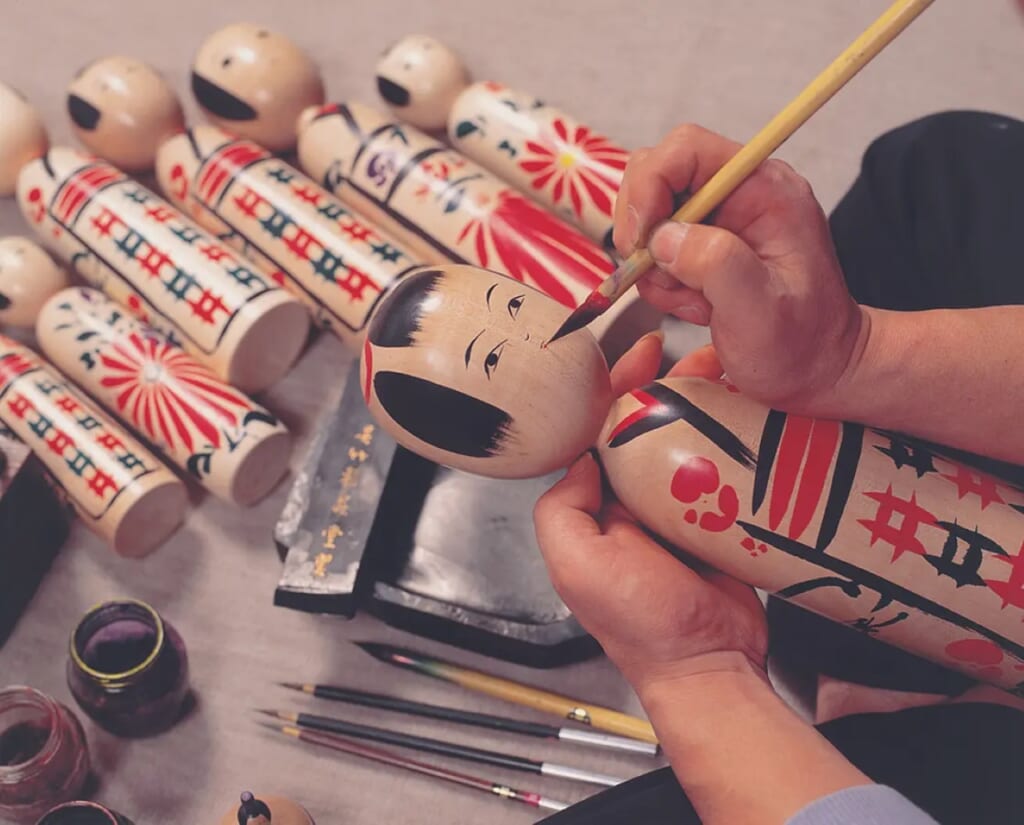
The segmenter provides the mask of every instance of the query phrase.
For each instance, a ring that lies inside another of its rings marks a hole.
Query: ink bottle
[[[81,724],[69,709],[44,693],[28,687],[14,686],[0,690],[0,820],[7,818],[16,822],[35,822],[38,817],[57,803],[75,798],[81,791],[88,777],[90,764],[86,741]]]
[[[97,803],[88,801],[73,801],[56,806],[48,811],[35,825],[134,825],[131,821],[122,815]]]
[[[148,604],[133,600],[120,600],[100,604],[86,613],[72,634],[67,672],[68,683],[73,696],[83,711],[105,730],[120,736],[137,737],[153,735],[169,728],[180,718],[189,689],[187,653],[181,635]]]

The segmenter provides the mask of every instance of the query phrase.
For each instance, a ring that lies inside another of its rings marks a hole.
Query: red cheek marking
[[[363,359],[365,372],[363,389],[365,402],[369,405],[370,401],[371,384],[372,376],[372,346],[368,338],[364,343]]]
[[[951,658],[968,663],[986,666],[992,666],[1001,663],[1004,657],[1003,651],[994,642],[978,639],[965,639],[952,642],[946,646],[945,651]]]
[[[685,521],[690,524],[695,524],[698,519],[698,514],[695,510],[691,509],[687,510],[684,516]]]
[[[1002,675],[1001,667],[991,666],[989,667],[980,668],[977,672],[978,677],[985,680],[992,680],[1000,678]]]

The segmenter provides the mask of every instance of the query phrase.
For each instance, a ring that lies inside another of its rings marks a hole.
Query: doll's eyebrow
[[[485,300],[489,310],[490,306],[490,298],[498,283],[496,283],[491,285],[491,286],[487,291],[485,296]]]
[[[476,342],[483,334],[485,330],[481,330],[470,342],[465,352],[465,363],[468,370],[470,364],[471,354],[473,347]]]

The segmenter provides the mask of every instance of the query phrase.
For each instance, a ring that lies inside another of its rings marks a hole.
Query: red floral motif
[[[540,190],[550,185],[553,202],[558,205],[568,198],[577,216],[582,217],[585,197],[604,215],[611,216],[614,198],[617,193],[629,154],[602,136],[594,133],[586,126],[579,125],[571,132],[561,118],[555,118],[552,122],[553,133],[547,135],[544,143],[527,140],[526,149],[531,153],[518,163],[520,168],[531,175],[533,188]]]
[[[245,397],[218,381],[210,372],[172,345],[156,338],[133,333],[124,342],[113,345],[110,350],[100,355],[100,363],[105,370],[100,384],[120,390],[116,402],[118,410],[151,439],[174,449],[181,443],[191,452],[204,441],[215,447],[221,445],[221,425],[237,426],[240,414],[252,407]]]
[[[464,226],[457,239],[459,244],[469,240],[471,247],[467,254],[477,266],[494,269],[500,268],[511,277],[533,285],[564,305],[574,309],[578,301],[563,281],[567,278],[581,285],[588,293],[613,271],[613,264],[597,245],[557,218],[513,190],[503,190],[498,195],[492,210],[483,218],[475,217]]]

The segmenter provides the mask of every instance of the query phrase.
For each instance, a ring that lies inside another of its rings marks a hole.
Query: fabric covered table
[[[407,729],[630,776],[653,766],[650,760],[614,756],[310,701],[276,687],[275,680],[329,681],[491,712],[509,712],[504,705],[389,669],[345,642],[350,638],[398,642],[624,710],[640,710],[631,690],[604,659],[543,673],[503,664],[419,640],[362,617],[351,623],[274,608],[270,602],[280,569],[270,533],[290,483],[288,479],[261,505],[242,512],[195,491],[187,525],[157,553],[141,562],[119,559],[78,526],[0,655],[0,684],[29,683],[70,703],[63,672],[68,634],[83,611],[100,600],[128,595],[149,601],[180,629],[190,649],[197,706],[183,724],[150,740],[122,741],[86,724],[100,785],[95,796],[139,823],[214,823],[245,788],[288,795],[306,804],[320,825],[444,822],[522,823],[531,821],[530,810],[276,738],[256,724],[253,707],[305,708]],[[292,36],[320,62],[331,99],[355,98],[377,103],[371,76],[376,57],[398,36],[417,30],[433,34],[460,50],[477,79],[494,79],[536,93],[632,148],[652,143],[676,124],[690,119],[744,141],[886,6],[889,0],[645,0],[588,0],[500,2],[381,0],[363,3],[180,0],[170,3],[94,0],[90,2],[6,0],[0,30],[0,77],[26,94],[44,113],[55,143],[70,141],[63,90],[78,68],[98,57],[121,52],[150,61],[186,96],[190,58],[201,40],[216,27],[239,20],[258,21]],[[828,208],[853,178],[865,145],[881,132],[921,115],[948,108],[981,108],[1024,117],[1019,81],[1024,63],[1024,22],[1009,0],[981,3],[939,2],[780,152],[809,179]],[[287,378],[259,399],[285,421],[297,438],[292,466],[297,466],[318,416],[336,396],[353,358],[329,335],[321,335]],[[582,788],[532,776],[494,773],[515,784],[574,801]],[[13,201],[0,202],[0,235],[29,233]]]

